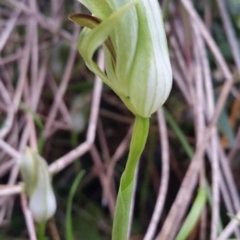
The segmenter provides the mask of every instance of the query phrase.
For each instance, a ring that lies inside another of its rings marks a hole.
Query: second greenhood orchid
[[[78,50],[86,63],[89,69],[101,78],[122,100],[129,109],[136,115],[147,118],[159,108],[164,103],[168,96],[172,85],[172,75],[167,46],[165,33],[160,8],[157,0],[78,0],[92,12],[92,16],[81,14],[75,14],[70,16],[71,20],[85,27],[82,31],[79,38]],[[103,44],[104,48],[106,73],[102,72],[93,59],[93,55],[97,48]]]
[[[43,223],[50,219],[54,214],[56,210],[56,199],[52,187],[51,181],[51,177],[48,171],[48,167],[46,161],[36,152],[27,147],[24,153],[20,159],[19,164],[24,184],[26,192],[29,197],[29,207],[33,216],[34,220],[38,223]]]

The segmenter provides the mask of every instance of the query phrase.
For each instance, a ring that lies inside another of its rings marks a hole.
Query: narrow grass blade
[[[65,225],[66,230],[66,234],[65,239],[68,240],[74,240],[73,234],[72,223],[72,219],[71,214],[73,198],[76,192],[78,186],[84,174],[84,171],[81,171],[77,176],[74,181],[71,187],[67,202],[67,206],[66,221],[66,227]]]
[[[207,197],[205,190],[201,189],[200,188],[198,194],[190,211],[181,228],[175,240],[185,240],[193,229],[199,218],[202,210],[205,204]]]

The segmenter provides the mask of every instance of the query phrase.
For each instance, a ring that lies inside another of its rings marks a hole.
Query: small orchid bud
[[[22,157],[19,161],[19,164],[26,192],[29,197],[29,207],[32,213],[34,220],[38,223],[45,222],[51,218],[54,214],[56,210],[56,199],[52,188],[50,175],[48,171],[48,167],[46,161],[39,155],[31,149],[27,147]]]
[[[85,27],[82,31],[79,38],[78,49],[89,69],[101,78],[122,100],[129,109],[136,115],[149,118],[166,100],[170,92],[172,84],[172,75],[165,33],[160,7],[157,0],[78,0],[92,12],[93,16],[78,14],[71,15],[70,19],[80,25]],[[102,71],[93,60],[93,55],[97,48],[103,44],[104,48],[106,73]]]

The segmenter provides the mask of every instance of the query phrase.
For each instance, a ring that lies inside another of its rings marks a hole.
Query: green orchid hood
[[[83,14],[75,14],[70,17],[71,20],[85,27],[80,34],[78,45],[78,49],[89,69],[101,78],[122,100],[129,109],[136,115],[143,117],[150,117],[166,100],[170,92],[172,84],[172,74],[167,45],[165,32],[160,7],[157,0],[79,0],[83,5],[91,11],[92,16],[88,16]],[[93,60],[93,54],[100,45],[104,46],[106,73],[102,71]]]

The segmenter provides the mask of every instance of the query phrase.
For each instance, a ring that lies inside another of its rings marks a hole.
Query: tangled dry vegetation
[[[120,175],[124,167],[131,135],[132,117],[119,100],[98,78],[89,73],[78,54],[76,44],[80,29],[68,20],[69,13],[85,11],[77,1],[2,0],[0,4],[0,168],[0,211],[1,239],[36,239],[35,227],[28,209],[26,195],[22,192],[17,161],[27,145],[36,150],[49,162],[49,171],[54,174],[53,183],[58,201],[58,208],[55,219],[49,223],[49,235],[53,239],[64,239],[64,224],[66,201],[69,189],[76,174],[84,168],[85,175],[79,187],[72,213],[75,225],[74,232],[76,239],[110,239],[111,225]],[[198,239],[225,240],[231,236],[240,239],[239,221],[228,217],[227,212],[240,217],[239,178],[240,163],[239,156],[240,129],[239,124],[240,95],[239,88],[240,58],[240,6],[239,1],[231,0],[198,1],[180,0],[160,2],[165,13],[167,33],[174,79],[173,89],[164,109],[160,109],[152,118],[152,125],[147,145],[139,167],[139,177],[135,205],[132,239],[174,239],[182,224],[196,195],[196,188],[208,186],[208,199],[199,219],[188,239]],[[103,54],[100,49],[96,55],[96,60],[103,69]]]

